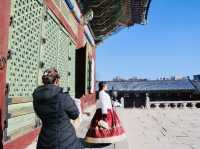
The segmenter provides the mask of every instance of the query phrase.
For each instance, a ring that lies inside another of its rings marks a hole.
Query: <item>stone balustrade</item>
[[[151,102],[147,102],[146,107],[149,108],[200,108],[200,101],[149,101]]]

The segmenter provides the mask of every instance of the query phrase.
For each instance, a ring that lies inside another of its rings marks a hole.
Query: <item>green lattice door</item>
[[[75,46],[68,34],[65,30],[59,23],[52,13],[48,10],[47,9],[46,18],[43,25],[43,43],[42,48],[40,54],[40,61],[44,66],[41,70],[40,68],[40,73],[39,78],[41,78],[42,72],[48,68],[54,67],[57,68],[61,76],[60,83],[61,87],[63,87],[65,91],[70,91],[70,94],[74,96],[75,88],[74,86],[75,82]],[[41,79],[39,82],[41,83]]]
[[[43,32],[42,42],[42,46],[40,54],[40,63],[44,64],[43,65],[42,70],[42,72],[48,68],[55,67],[55,68],[57,67],[58,49],[58,45],[60,29],[58,22],[56,18],[55,19],[53,15],[48,9],[45,15],[45,19],[43,23],[43,28],[42,32]]]
[[[68,81],[69,87],[68,85],[69,91],[69,93],[73,96],[75,96],[75,46],[73,42],[71,41],[70,40],[68,47],[69,56],[68,60],[69,58],[68,67]]]
[[[11,14],[12,20],[10,28],[9,37],[9,49],[13,49],[14,53],[11,60],[8,61],[7,76],[7,82],[9,83],[10,87],[8,107],[8,135],[12,136],[26,131],[26,129],[31,128],[35,125],[35,115],[33,111],[32,102],[32,96],[33,90],[37,87],[38,83],[38,70],[39,54],[41,43],[41,34],[42,14],[43,6],[39,1],[35,0],[11,0]]]
[[[32,92],[37,86],[37,82],[39,55],[40,48],[41,44],[40,45],[41,36],[42,8],[41,4],[35,0],[29,0],[27,4],[27,0],[12,0],[12,13],[13,21],[12,25],[10,29],[9,48],[16,52],[12,57],[8,64],[8,73],[7,78],[10,83],[10,97],[24,97],[28,98],[32,97]]]
[[[68,34],[63,28],[55,16],[47,8],[42,5],[42,0],[12,0],[11,3],[12,7],[11,12],[12,20],[12,24],[10,28],[9,38],[9,48],[15,51],[15,53],[12,58],[8,63],[7,76],[7,81],[10,85],[9,101],[8,110],[9,115],[8,124],[8,135],[11,136],[20,135],[18,134],[24,133],[34,127],[37,119],[33,110],[32,103],[32,94],[34,90],[37,86],[41,84],[41,77],[44,70],[51,67],[56,67],[61,75],[60,85],[66,90],[70,89],[70,93],[73,97],[75,93],[75,45]]]
[[[68,61],[69,63],[68,54],[69,54],[68,51],[68,47],[70,40],[70,39],[67,34],[62,28],[60,31],[59,43],[58,56],[59,57],[57,63],[57,67],[61,77],[60,82],[60,86],[62,86],[66,92],[67,90],[68,92]]]

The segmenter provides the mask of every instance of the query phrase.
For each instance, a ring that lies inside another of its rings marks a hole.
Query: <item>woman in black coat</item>
[[[39,135],[37,146],[37,149],[82,149],[82,146],[79,140],[76,135],[75,130],[73,126],[70,122],[70,118],[71,119],[75,120],[79,115],[79,111],[71,97],[70,97],[68,93],[64,93],[61,87],[59,87],[59,79],[60,77],[56,69],[52,68],[45,71],[42,77],[42,80],[44,85],[39,87],[34,91],[33,96],[33,103],[34,109],[37,115],[38,115],[42,122],[42,126],[41,131]]]

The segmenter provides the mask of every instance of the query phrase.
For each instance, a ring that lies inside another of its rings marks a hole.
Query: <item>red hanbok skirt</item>
[[[92,143],[113,143],[121,141],[125,139],[126,138],[124,129],[123,128],[121,125],[121,123],[115,111],[113,110],[108,110],[106,121],[108,123],[109,127],[109,129],[104,129],[106,128],[99,127],[98,123],[101,119],[102,121],[102,114],[101,109],[97,109],[95,114],[91,122],[90,127],[86,135],[85,142]]]

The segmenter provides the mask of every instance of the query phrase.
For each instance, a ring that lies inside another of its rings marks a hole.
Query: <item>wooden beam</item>
[[[59,21],[67,31],[75,42],[77,43],[75,44],[80,43],[79,39],[80,40],[77,35],[73,30],[71,26],[70,26],[68,21],[66,20],[64,16],[59,9],[59,7],[57,7],[53,0],[44,0],[45,5],[51,10],[58,19]],[[78,23],[77,24],[78,26]]]

